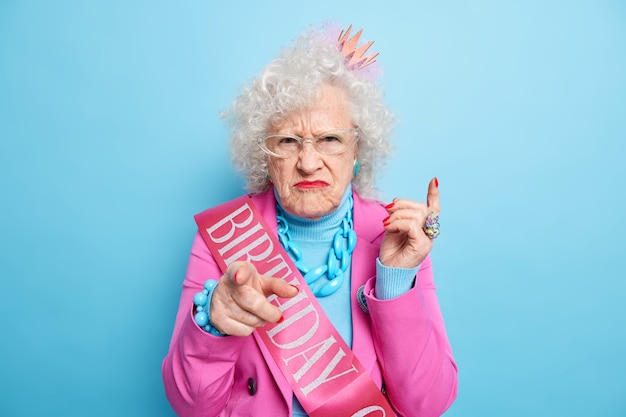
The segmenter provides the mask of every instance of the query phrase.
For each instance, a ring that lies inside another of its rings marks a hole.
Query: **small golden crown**
[[[363,31],[361,28],[351,39],[348,39],[353,25],[350,25],[347,30],[341,32],[338,41],[338,45],[342,54],[346,59],[347,66],[352,69],[361,69],[375,62],[375,58],[380,54],[377,52],[364,57],[365,52],[370,48],[374,41],[370,41],[363,45],[357,48],[357,44]]]

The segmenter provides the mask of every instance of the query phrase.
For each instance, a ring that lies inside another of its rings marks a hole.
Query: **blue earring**
[[[355,178],[360,169],[360,163],[358,159],[355,159],[354,167],[353,171],[353,175]]]

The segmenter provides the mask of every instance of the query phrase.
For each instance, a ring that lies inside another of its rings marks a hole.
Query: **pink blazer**
[[[440,416],[454,401],[457,391],[457,369],[453,358],[436,295],[430,256],[423,262],[418,273],[415,286],[402,296],[389,300],[379,300],[374,297],[375,265],[383,235],[382,219],[388,215],[381,203],[362,200],[355,192],[354,197],[354,226],[358,239],[353,256],[351,288],[353,328],[353,351],[377,385],[384,389],[398,416]],[[192,313],[193,295],[202,290],[205,280],[211,278],[218,279],[222,274],[199,234],[195,235],[169,350],[162,364],[162,373],[166,396],[179,417],[221,416],[291,416],[293,391],[265,348],[254,336],[242,337],[216,337],[201,330],[194,322]],[[275,194],[271,190],[253,197],[254,202],[276,234]],[[369,311],[367,315],[356,302],[356,290],[364,284]]]

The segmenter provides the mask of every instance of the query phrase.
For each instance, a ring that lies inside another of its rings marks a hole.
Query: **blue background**
[[[397,151],[379,182],[383,201],[399,196],[424,200],[428,179],[437,175],[442,197],[442,234],[433,253],[441,303],[459,369],[459,397],[445,416],[626,416],[626,288],[622,254],[625,234],[626,3],[617,0],[504,2],[483,0],[472,2],[265,1],[261,3],[190,1],[3,1],[0,6],[0,416],[172,416],[161,383],[160,362],[166,353],[195,226],[192,214],[242,193],[241,181],[229,169],[225,127],[219,116],[244,83],[306,27],[328,19],[365,28],[364,37],[376,40],[387,103],[399,117],[394,139]]]

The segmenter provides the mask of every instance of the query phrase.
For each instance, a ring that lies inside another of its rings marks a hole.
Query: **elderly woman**
[[[430,253],[438,233],[439,194],[437,178],[430,180],[425,203],[396,198],[387,205],[373,200],[374,178],[389,152],[392,117],[382,102],[378,87],[372,80],[373,55],[363,56],[369,45],[356,47],[361,32],[349,39],[349,30],[339,38],[312,31],[305,34],[267,66],[235,102],[229,114],[234,165],[246,173],[251,202],[267,225],[268,233],[279,240],[301,275],[291,280],[259,270],[249,256],[226,263],[218,259],[220,251],[209,250],[202,225],[194,241],[169,350],[162,367],[166,395],[178,416],[440,416],[456,397],[457,373],[435,292]],[[296,343],[271,343],[283,329],[308,326],[298,339],[303,342],[323,327],[330,335],[321,343],[308,345],[297,353],[284,353]],[[304,310],[290,315],[290,308],[310,298],[315,320],[306,322]],[[356,406],[374,387],[370,406]],[[341,346],[330,360],[322,359],[336,342]],[[344,357],[353,358],[354,364],[342,369],[338,364]],[[321,373],[314,379],[306,375],[323,362]],[[295,372],[284,371],[295,362]],[[245,224],[231,219],[231,225]],[[323,393],[315,398],[313,390]]]

